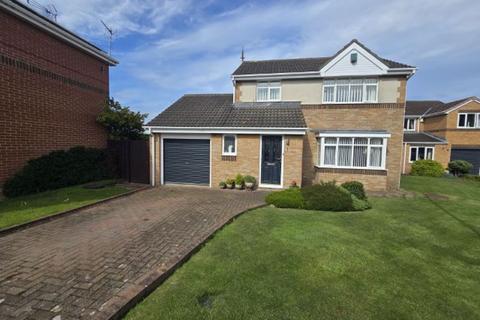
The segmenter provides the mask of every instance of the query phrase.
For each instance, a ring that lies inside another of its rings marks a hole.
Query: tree
[[[97,122],[106,128],[109,133],[110,139],[119,140],[124,140],[129,139],[133,140],[145,138],[143,126],[145,118],[149,115],[138,112],[131,111],[128,106],[123,106],[112,98],[109,98],[106,103],[104,109],[97,119]]]

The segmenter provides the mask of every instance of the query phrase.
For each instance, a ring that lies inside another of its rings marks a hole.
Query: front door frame
[[[283,135],[265,134],[267,135],[260,135],[259,137],[260,141],[259,158],[259,187],[264,188],[283,188],[284,172],[284,168],[285,164],[284,162],[285,140],[285,136]],[[281,144],[282,148],[281,153],[281,171],[280,184],[264,184],[260,181],[262,181],[262,170],[263,140],[263,136],[281,136],[282,140]]]

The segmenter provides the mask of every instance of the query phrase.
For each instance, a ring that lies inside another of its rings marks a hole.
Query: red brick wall
[[[102,127],[97,124],[95,119],[101,110],[109,89],[108,65],[97,59],[0,10],[0,188],[7,178],[20,169],[28,160],[58,149],[65,149],[78,145],[93,147],[105,147],[107,136]]]

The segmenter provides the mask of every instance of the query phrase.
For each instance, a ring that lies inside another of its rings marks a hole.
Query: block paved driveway
[[[232,191],[190,187],[163,187],[144,191],[66,216],[50,222],[0,237],[0,319],[108,319],[143,289],[179,261],[234,216],[250,208],[262,205],[265,193],[261,192]]]

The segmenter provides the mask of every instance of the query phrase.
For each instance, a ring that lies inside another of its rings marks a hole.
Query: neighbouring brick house
[[[7,178],[19,170],[28,160],[45,154],[53,150],[64,149],[79,145],[91,147],[106,147],[107,135],[104,129],[96,123],[96,118],[109,94],[109,67],[118,64],[115,60],[98,48],[76,35],[18,2],[9,0],[0,0],[0,188]]]
[[[339,182],[354,180],[362,181],[368,190],[383,190],[399,188],[402,163],[403,125],[407,81],[415,72],[415,67],[381,58],[358,41],[354,39],[331,57],[254,61],[244,61],[232,74],[233,94],[211,94],[185,95],[147,124],[146,129],[150,131],[151,154],[151,184],[182,183],[215,186],[221,181],[238,173],[252,175],[257,178],[260,187],[275,188],[285,188],[295,182],[299,185],[307,185],[322,181],[335,180]]]
[[[473,164],[471,174],[480,175],[480,99],[476,97],[468,97],[462,99],[446,103],[437,100],[407,101],[404,123],[404,148],[403,173],[410,173],[412,162],[422,159],[430,159],[438,161],[446,168],[450,160],[466,160]]]

